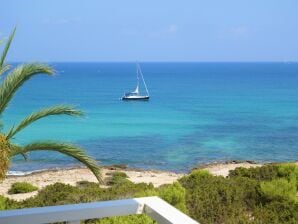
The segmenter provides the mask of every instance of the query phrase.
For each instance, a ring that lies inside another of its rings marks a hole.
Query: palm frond
[[[6,136],[7,138],[8,139],[12,137],[17,133],[32,123],[42,118],[54,115],[61,115],[78,116],[82,116],[83,114],[83,112],[79,110],[77,110],[73,107],[65,105],[58,105],[51,107],[42,109],[42,110],[32,113],[28,116],[23,119],[17,126],[11,128]]]
[[[10,65],[6,65],[8,64],[4,65],[1,67],[0,68],[0,76],[6,72],[8,69],[9,71]]]
[[[8,74],[4,81],[1,83],[0,88],[0,115],[1,115],[10,101],[17,90],[21,87],[24,82],[28,80],[34,76],[40,74],[44,74],[51,75],[53,74],[53,70],[50,66],[38,63],[33,63],[31,64],[27,64],[21,65],[16,68]]]
[[[10,47],[12,41],[14,37],[16,31],[16,27],[15,27],[9,37],[3,50],[0,60],[0,69],[4,64],[4,62],[8,51]]]
[[[55,151],[66,155],[76,159],[88,167],[92,173],[96,176],[97,180],[101,183],[103,183],[102,176],[101,177],[100,167],[94,159],[93,159],[85,153],[85,151],[77,146],[71,144],[65,143],[59,143],[51,141],[38,141],[40,142],[36,142],[26,145],[21,148],[17,148],[16,150],[12,150],[10,156],[14,156],[18,154],[25,154],[32,151]]]
[[[9,157],[12,157],[16,155],[20,155],[23,156],[24,160],[27,160],[28,159],[27,154],[26,152],[23,152],[23,148],[15,144],[12,144],[11,142],[10,146]]]

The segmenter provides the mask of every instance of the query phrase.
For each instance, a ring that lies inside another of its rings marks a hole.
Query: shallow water
[[[53,77],[41,76],[29,81],[18,93],[3,117],[6,129],[24,116],[39,108],[59,103],[74,104],[86,112],[85,118],[52,117],[39,121],[16,136],[14,141],[20,144],[24,144],[33,140],[42,139],[64,140],[74,142],[85,148],[93,156],[104,164],[122,163],[134,167],[186,171],[197,164],[230,159],[265,161],[280,161],[297,160],[298,156],[298,63],[140,63],[152,98],[147,102],[125,102],[119,100],[124,91],[135,89],[135,63],[52,63],[58,74]],[[31,153],[29,161],[25,163],[21,158],[16,158],[11,168],[13,170],[29,170],[78,165],[75,161],[55,153]]]

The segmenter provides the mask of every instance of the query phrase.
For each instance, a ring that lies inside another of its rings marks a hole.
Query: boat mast
[[[136,88],[134,92],[139,94],[139,75],[138,68],[136,65],[137,79],[137,84]]]
[[[136,73],[140,74],[144,84],[147,94],[147,96],[149,96],[149,92],[147,88],[147,86],[144,79],[141,69],[139,64],[137,64],[137,68],[138,72]]]

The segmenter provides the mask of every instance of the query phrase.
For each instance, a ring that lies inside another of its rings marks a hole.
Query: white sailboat
[[[137,81],[137,85],[135,90],[131,92],[128,92],[123,95],[121,99],[124,100],[148,100],[150,98],[146,83],[145,82],[141,69],[139,64],[136,65]],[[142,95],[140,91],[140,77],[144,85],[146,91],[146,95]]]

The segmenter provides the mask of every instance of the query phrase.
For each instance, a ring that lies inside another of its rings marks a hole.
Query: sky
[[[91,0],[1,0],[0,27],[0,38],[7,38],[13,27],[17,25],[17,32],[12,46],[8,56],[8,61],[43,61],[47,62],[80,61],[210,61],[298,61],[298,0],[188,0],[184,1],[172,0],[152,0],[148,1],[136,0],[111,0],[107,1]]]

